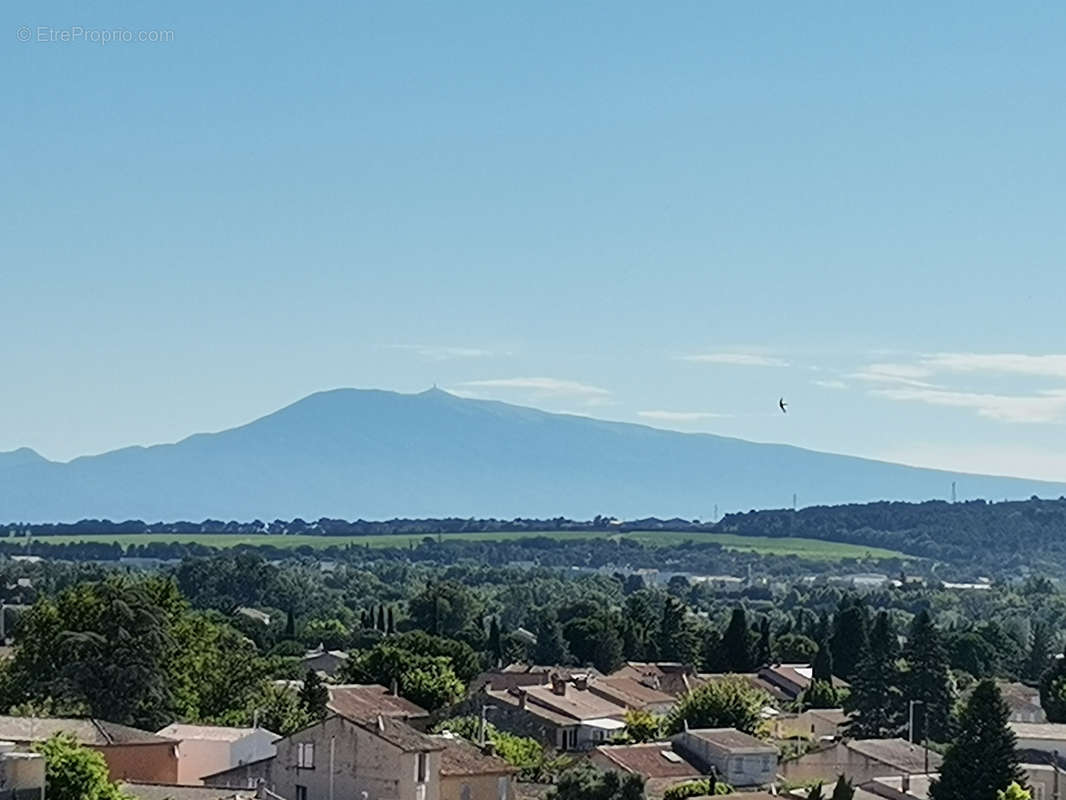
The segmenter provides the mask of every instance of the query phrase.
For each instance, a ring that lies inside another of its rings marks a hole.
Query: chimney
[[[524,710],[527,706],[527,693],[524,689],[520,689],[517,691],[517,695],[519,703],[519,708]]]
[[[398,696],[398,681],[395,677],[391,680],[389,693],[393,696]]]
[[[575,689],[582,690],[588,690],[588,675],[586,674],[572,676]]]
[[[901,780],[901,790],[904,795],[909,794],[910,788],[910,773],[903,772]]]
[[[378,714],[376,719],[377,727],[379,733],[384,733],[385,727],[384,719],[382,715]]]
[[[566,681],[557,675],[552,674],[552,691],[554,695],[564,696],[566,693]]]
[[[482,746],[482,751],[485,755],[490,756],[494,756],[496,753],[496,749],[495,744],[491,741],[486,741]]]

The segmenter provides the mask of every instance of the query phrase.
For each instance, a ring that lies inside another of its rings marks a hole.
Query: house
[[[455,735],[431,736],[445,747],[440,753],[440,800],[514,800],[514,781],[518,770],[493,753],[491,747],[481,748]]]
[[[558,675],[551,675],[551,685],[540,685],[498,690],[490,685],[458,707],[457,713],[480,713],[482,705],[492,705],[491,720],[498,728],[520,735],[529,736],[559,750],[584,750],[605,742],[625,727],[624,718],[629,707],[619,701],[590,690],[588,678],[579,675],[567,680]]]
[[[776,739],[797,738],[808,738],[814,740],[840,738],[844,733],[851,719],[841,708],[835,709],[809,709],[799,714],[779,714],[772,719],[772,734]]]
[[[78,743],[97,751],[104,757],[112,780],[134,780],[150,782],[176,783],[178,770],[177,741],[131,727],[89,718],[43,718],[0,716],[0,741],[14,743],[16,750],[25,751],[57,734],[64,733],[73,737]]]
[[[688,760],[708,773],[712,770],[725,782],[737,787],[756,787],[769,785],[775,780],[778,762],[778,752],[776,748],[751,735],[732,728],[686,730],[671,737],[675,750]]]
[[[856,739],[829,743],[781,763],[779,772],[786,781],[793,784],[836,781],[841,773],[858,786],[881,776],[920,775],[939,771],[942,759],[938,753],[899,738],[884,739]]]
[[[621,676],[588,679],[587,684],[589,691],[611,700],[624,707],[646,711],[659,715],[664,715],[670,712],[676,704],[676,698],[634,678]]]
[[[772,695],[790,702],[795,702],[813,681],[813,667],[808,664],[775,664],[761,668],[755,673],[757,682]],[[833,676],[832,685],[836,688],[847,688],[849,683]]]
[[[45,759],[40,753],[22,752],[15,749],[15,744],[10,742],[1,742],[0,747],[0,795],[7,800],[44,800],[46,780],[45,773]]]
[[[637,774],[645,778],[645,791],[648,796],[660,796],[667,789],[679,783],[704,777],[705,773],[700,767],[687,760],[674,746],[671,741],[624,745],[600,745],[589,752],[589,761],[600,769],[627,774]]]
[[[158,731],[158,735],[178,741],[178,769],[176,783],[183,785],[194,785],[202,783],[203,776],[275,755],[274,743],[280,736],[263,728],[246,728],[180,724],[174,723]]]
[[[1046,715],[1041,705],[1039,689],[1018,682],[996,681],[1001,694],[1009,709],[1009,721],[1027,723],[1047,723]]]
[[[1053,753],[1057,751],[1060,755],[1066,755],[1066,724],[1056,723],[1037,723],[1011,722],[1010,726],[1017,737],[1017,748],[1024,750],[1033,750],[1048,753]]]
[[[301,660],[301,668],[303,672],[310,670],[330,676],[334,676],[348,660],[348,653],[338,650],[327,650],[320,644],[317,648],[307,651]]]
[[[400,800],[440,800],[440,769],[443,744],[398,720],[382,716],[372,720],[355,719],[333,714],[324,720],[275,742],[276,755],[204,777],[204,783],[210,786],[244,789],[260,786],[287,800],[327,800],[331,797]]]

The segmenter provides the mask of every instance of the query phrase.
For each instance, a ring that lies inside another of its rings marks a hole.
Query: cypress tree
[[[831,800],[853,800],[855,789],[849,780],[842,774],[840,774],[831,796]]]
[[[318,673],[313,670],[308,670],[299,693],[299,701],[310,716],[316,720],[322,719],[327,715],[329,696],[328,688],[324,683]]]
[[[376,629],[384,633],[387,629],[385,614],[385,605],[379,605],[377,615],[377,622]]]
[[[848,601],[845,597],[834,620],[833,631],[830,641],[833,659],[834,674],[850,682],[857,675],[858,665],[865,655],[868,649],[867,617],[865,607],[857,600]]]
[[[389,635],[395,633],[394,612],[393,607],[389,606],[387,610],[387,616],[386,631]]]
[[[1050,723],[1066,723],[1066,654],[1054,659],[1051,665],[1043,673],[1040,680],[1040,703]]]
[[[922,610],[917,614],[912,623],[904,656],[909,668],[904,684],[906,696],[903,700],[913,700],[922,702],[922,711],[916,720],[915,740],[921,740],[927,736],[934,741],[945,742],[951,737],[951,713],[953,700],[948,660],[940,634],[933,624],[928,611]]]
[[[501,666],[503,658],[500,626],[497,619],[494,615],[490,621],[488,640],[488,647],[494,666]]]
[[[973,692],[961,716],[958,735],[946,751],[939,778],[933,781],[930,790],[931,800],[996,800],[998,791],[1006,790],[1013,781],[1024,785],[1024,775],[1019,765],[1015,734],[1009,726],[1009,710],[993,680],[987,679],[981,681]]]
[[[1030,646],[1023,669],[1023,677],[1029,681],[1039,681],[1047,667],[1050,657],[1051,650],[1050,631],[1048,625],[1037,620],[1032,626],[1030,637]]]
[[[819,646],[812,667],[812,680],[817,682],[828,683],[832,683],[833,665],[832,652],[827,642],[823,641]]]
[[[901,725],[902,711],[902,695],[900,675],[898,666],[899,650],[897,638],[888,613],[883,611],[878,614],[871,632],[868,652],[859,663],[856,676],[852,682],[848,708],[857,715],[849,729],[854,736],[873,738],[885,738],[895,735]]]
[[[772,646],[770,621],[767,616],[763,616],[760,622],[760,626],[758,642],[755,652],[755,665],[758,667],[770,665],[772,658]]]
[[[730,672],[741,673],[751,672],[753,668],[753,656],[745,610],[741,606],[734,609],[729,623],[722,638],[722,647],[725,669]]]
[[[290,609],[287,611],[286,624],[284,632],[284,639],[289,640],[295,639],[295,619],[293,611]]]

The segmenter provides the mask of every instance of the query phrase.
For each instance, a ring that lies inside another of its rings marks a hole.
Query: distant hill
[[[497,402],[462,399],[436,389],[413,395],[373,390],[341,389],[318,393],[246,425],[219,433],[195,435],[174,444],[126,448],[65,463],[50,462],[27,448],[0,454],[0,521],[72,521],[86,517],[141,520],[286,518],[497,517],[533,516],[708,517],[716,504],[723,512],[787,505],[796,492],[804,505],[943,498],[957,480],[961,496],[999,499],[1066,495],[1066,485],[1011,478],[958,474],[704,434],[688,434],[541,411]]]

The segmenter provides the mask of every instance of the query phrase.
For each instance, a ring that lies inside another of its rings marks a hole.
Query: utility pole
[[[951,488],[951,500],[953,504],[957,502],[957,486],[956,481],[952,481]]]
[[[924,709],[924,702],[920,700],[910,700],[908,703],[908,743],[914,744],[914,710],[916,705],[922,705]]]
[[[486,743],[487,713],[488,710],[497,708],[494,705],[482,704],[480,714],[479,737],[479,743],[483,748]]]

